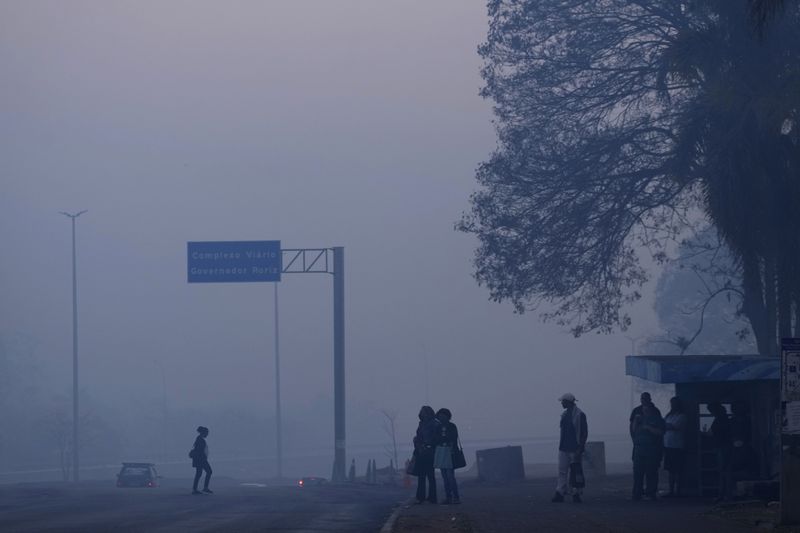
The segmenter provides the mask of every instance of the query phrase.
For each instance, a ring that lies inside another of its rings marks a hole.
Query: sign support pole
[[[333,311],[334,329],[334,411],[335,455],[333,473],[333,482],[345,482],[346,447],[345,416],[345,341],[344,318],[344,247],[333,247],[333,301],[334,307]]]
[[[282,468],[283,464],[282,447],[282,419],[281,400],[280,377],[280,361],[279,338],[279,314],[278,283],[274,282],[274,338],[275,344],[274,348],[275,354],[275,367],[276,421],[276,471],[278,479],[282,479]]]

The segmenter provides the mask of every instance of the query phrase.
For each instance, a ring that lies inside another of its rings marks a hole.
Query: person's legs
[[[203,472],[203,467],[200,466],[196,467],[196,471],[193,483],[193,492],[197,492],[198,484]]]
[[[557,481],[556,492],[562,496],[566,495],[569,491],[568,482],[568,478],[570,459],[568,452],[559,451],[558,464],[558,479]]]
[[[209,490],[209,484],[212,473],[212,470],[209,463],[207,462],[206,462],[203,468],[205,470],[204,489],[205,490]]]
[[[450,468],[450,483],[452,494],[452,499],[453,503],[460,503],[460,496],[457,482],[455,476],[455,470]]]
[[[730,497],[731,483],[732,476],[731,471],[730,451],[725,449],[721,449],[717,451],[719,473],[720,477],[719,500],[725,500]]]
[[[573,497],[573,501],[577,502],[581,502],[581,496],[583,492],[583,487],[570,487]],[[574,456],[570,458],[570,470],[574,464],[581,461],[580,457]]]
[[[633,491],[632,495],[635,500],[641,499],[643,492],[643,485],[645,469],[644,470],[643,458],[639,455],[635,453],[633,460]]]
[[[428,501],[432,503],[437,503],[437,491],[435,475],[435,469],[431,466],[427,472],[428,484]]]
[[[445,503],[448,503],[452,501],[452,489],[451,482],[453,470],[449,469],[442,468],[440,471],[443,480],[443,484],[445,492]]]
[[[426,476],[423,471],[418,471],[418,482],[416,494],[416,499],[419,503],[426,499],[426,488],[425,490]]]
[[[660,464],[660,458],[656,456],[654,457],[648,457],[646,463],[646,473],[645,471],[646,482],[645,495],[651,498],[655,498],[657,496],[658,488],[658,471]]]

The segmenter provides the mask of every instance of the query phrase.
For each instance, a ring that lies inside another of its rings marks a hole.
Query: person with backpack
[[[196,470],[193,485],[192,495],[198,495],[204,493],[211,494],[214,492],[209,489],[209,484],[212,473],[211,467],[208,461],[209,449],[206,439],[209,433],[209,429],[200,425],[197,429],[198,435],[190,452],[189,455],[192,460],[192,465]],[[203,472],[205,472],[204,487],[202,493],[198,489],[198,484]]]

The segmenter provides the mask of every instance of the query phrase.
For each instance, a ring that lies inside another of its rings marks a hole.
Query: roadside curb
[[[392,533],[394,529],[395,524],[400,514],[404,508],[411,504],[414,498],[410,498],[399,503],[382,527],[378,533]]]

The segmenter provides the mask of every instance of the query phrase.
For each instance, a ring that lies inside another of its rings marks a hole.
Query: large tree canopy
[[[800,201],[797,185],[800,33],[800,9],[788,8],[761,39],[755,37],[747,0],[493,0],[489,2],[490,26],[487,41],[479,50],[484,60],[482,95],[494,101],[499,147],[477,172],[480,189],[471,197],[472,209],[458,225],[461,230],[477,234],[481,243],[476,255],[476,276],[495,300],[510,300],[520,312],[547,302],[544,316],[570,326],[575,335],[592,330],[607,332],[631,323],[624,306],[639,297],[639,289],[648,277],[640,250],[648,250],[655,259],[664,259],[664,245],[694,221],[705,216],[720,230],[744,274],[743,312],[754,323],[774,313],[773,330],[753,324],[762,352],[774,351],[777,322],[790,319],[798,301],[796,290],[786,316],[778,316],[779,305],[770,306],[770,295],[779,294],[774,267],[797,265],[796,232],[787,230],[796,218],[785,208]]]

